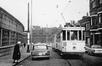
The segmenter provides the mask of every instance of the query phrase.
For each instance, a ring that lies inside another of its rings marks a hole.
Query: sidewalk
[[[12,66],[15,65],[11,62],[13,62],[12,57],[12,53],[11,55],[7,55],[7,56],[0,57],[0,66]],[[24,60],[25,59],[30,56],[30,55],[31,54],[26,52],[27,48],[26,46],[25,48],[23,47],[20,48],[21,54],[21,59],[18,61],[20,62]]]

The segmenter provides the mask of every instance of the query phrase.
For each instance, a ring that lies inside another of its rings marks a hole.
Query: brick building
[[[90,2],[90,15],[91,19],[90,30],[90,40],[91,38],[90,44],[102,44],[101,41],[102,43],[102,0],[90,0],[89,4]]]
[[[89,46],[95,44],[102,44],[101,41],[102,43],[102,0],[89,0],[90,7],[89,5],[90,11],[89,9],[90,16],[86,16],[81,19],[83,20],[79,20],[79,23],[82,25],[80,26],[84,26],[86,29],[85,30],[85,34],[86,44]]]
[[[90,16],[83,16],[83,18],[77,22],[83,27],[85,27],[84,38],[86,42],[87,47],[89,44],[90,46],[90,26],[91,20]]]

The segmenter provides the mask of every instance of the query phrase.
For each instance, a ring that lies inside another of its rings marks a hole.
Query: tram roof
[[[65,27],[61,30],[85,30],[85,27]]]

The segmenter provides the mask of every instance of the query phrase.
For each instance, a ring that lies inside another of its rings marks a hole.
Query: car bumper
[[[41,56],[43,55],[39,56],[33,56],[32,54],[32,58],[49,58],[51,56],[49,55],[45,55]]]

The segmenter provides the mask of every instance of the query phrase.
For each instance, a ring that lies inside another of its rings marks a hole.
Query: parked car
[[[31,52],[32,59],[37,58],[46,58],[44,57],[49,58],[50,56],[50,52],[47,45],[45,44],[39,43],[41,44],[36,44],[35,43],[34,48]]]
[[[92,48],[94,54],[102,54],[102,46],[98,45],[93,45]]]
[[[92,45],[91,48],[90,47],[87,51],[88,54],[93,55],[102,55],[102,46],[98,45]]]

